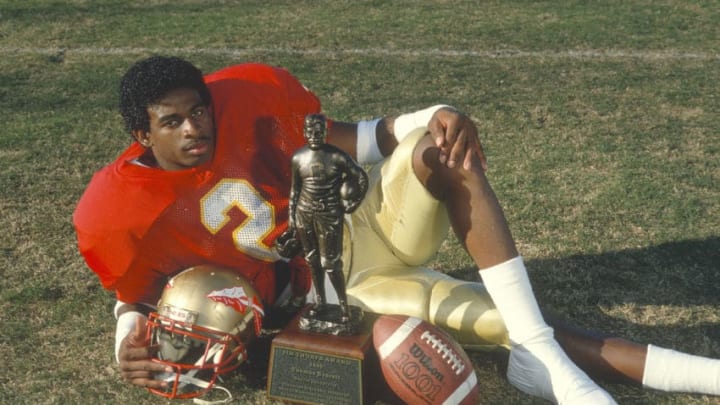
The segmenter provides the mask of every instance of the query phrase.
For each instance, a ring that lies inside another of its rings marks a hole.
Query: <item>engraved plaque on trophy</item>
[[[342,259],[343,243],[343,219],[345,214],[354,211],[363,199],[368,187],[367,174],[351,157],[341,150],[325,142],[327,131],[326,120],[321,114],[306,116],[304,131],[307,145],[295,152],[292,159],[292,184],[289,203],[289,228],[276,242],[277,251],[286,258],[302,253],[311,270],[316,300],[302,309],[291,323],[272,340],[267,391],[269,397],[291,403],[318,404],[365,404],[377,397],[384,385],[372,344],[372,323],[376,318],[375,314],[367,314],[357,307],[348,305]],[[338,304],[327,303],[324,280],[326,276],[337,294]]]
[[[358,334],[341,336],[302,331],[299,327],[299,318],[311,308],[307,306],[290,325],[273,339],[271,350],[267,391],[270,398],[292,403],[315,404],[360,405],[373,403],[379,398],[387,394],[372,343],[372,324],[377,316],[371,313],[366,313],[358,329]]]

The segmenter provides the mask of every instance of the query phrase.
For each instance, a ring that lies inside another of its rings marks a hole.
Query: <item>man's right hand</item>
[[[146,320],[142,317],[137,317],[136,322],[135,329],[131,332],[121,341],[118,353],[119,368],[123,379],[134,385],[148,388],[163,389],[167,388],[168,384],[164,381],[154,379],[155,373],[169,372],[173,372],[172,368],[155,362],[151,360],[156,354],[158,349],[158,345],[152,346],[147,336],[147,327]]]

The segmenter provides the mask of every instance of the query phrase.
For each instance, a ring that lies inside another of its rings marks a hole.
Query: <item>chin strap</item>
[[[211,383],[195,377],[199,369],[193,369],[184,374],[180,374],[177,380],[180,386],[186,384],[190,384],[207,390]],[[227,396],[226,398],[217,400],[205,400],[198,397],[193,398],[193,403],[201,405],[215,405],[226,404],[233,400],[233,396],[229,390],[214,383],[211,388],[223,391]],[[174,382],[176,379],[176,373],[163,373],[158,375],[158,379],[168,382]],[[208,355],[206,356],[211,358],[218,353],[223,346],[216,344],[208,351]],[[194,365],[198,366],[201,364],[204,358],[200,358]]]
[[[217,385],[215,385],[211,388],[223,391],[227,396],[225,399],[217,400],[210,401],[199,398],[194,398],[193,403],[201,405],[207,405],[226,404],[232,401],[233,397],[230,391],[224,387]]]
[[[194,404],[207,405],[226,404],[233,400],[233,396],[229,390],[221,386],[215,384],[210,388],[223,391],[227,397],[223,399],[215,400],[205,400],[198,397],[192,399]],[[206,390],[210,385],[207,381],[193,377],[197,370],[193,370],[185,374],[181,374],[178,379],[179,384],[190,384]],[[163,373],[161,380],[168,382],[175,382],[175,373]]]

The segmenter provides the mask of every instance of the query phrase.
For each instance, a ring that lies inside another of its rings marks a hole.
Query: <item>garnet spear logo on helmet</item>
[[[247,308],[250,307],[254,315],[255,327],[256,333],[259,333],[261,328],[261,322],[264,312],[262,305],[257,296],[253,296],[251,302],[251,299],[245,291],[243,287],[233,287],[210,292],[206,297],[213,301],[221,303],[231,307],[241,313],[245,313]]]

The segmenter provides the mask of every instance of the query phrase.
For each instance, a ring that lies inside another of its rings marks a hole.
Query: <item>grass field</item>
[[[186,57],[207,72],[237,62],[256,61],[287,67],[320,97],[329,116],[349,121],[416,109],[440,102],[455,105],[476,119],[490,164],[488,175],[502,203],[543,307],[561,314],[577,325],[720,359],[720,16],[717,1],[407,1],[107,1],[0,0],[0,263],[0,403],[122,404],[162,403],[159,398],[121,383],[112,355],[114,328],[112,294],[104,290],[77,253],[70,214],[93,172],[112,160],[130,141],[116,112],[116,86],[121,75],[134,60],[156,53]],[[514,389],[503,379],[501,360],[478,352],[474,358],[485,404],[542,404]],[[720,398],[652,392],[616,384],[603,384],[621,404],[720,404]],[[473,264],[452,237],[431,264],[439,270],[471,278]],[[267,404],[262,387],[235,375],[228,383],[243,403]]]

